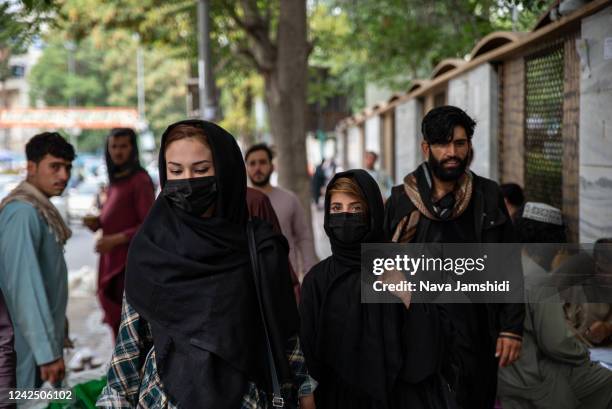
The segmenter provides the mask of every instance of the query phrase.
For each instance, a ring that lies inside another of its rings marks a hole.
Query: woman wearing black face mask
[[[265,223],[247,220],[245,167],[240,151],[233,137],[223,129],[210,122],[191,120],[171,125],[163,135],[159,160],[161,192],[130,248],[126,273],[126,289],[120,330],[108,374],[108,383],[97,403],[97,407],[263,409],[271,406],[275,377],[281,383],[285,409],[296,407],[298,399],[307,408],[314,386],[306,371],[298,337],[298,319],[288,267],[288,246],[285,239]],[[247,234],[247,222],[253,227],[259,267],[259,301],[252,269]],[[270,376],[274,366],[277,377]],[[262,310],[267,326],[263,325]]]
[[[436,308],[420,304],[409,305],[409,309],[403,304],[361,304],[360,243],[383,242],[382,226],[384,214],[382,197],[376,181],[364,170],[350,170],[336,175],[328,184],[325,200],[325,229],[332,245],[332,256],[317,264],[305,277],[302,288],[300,337],[310,374],[319,383],[314,394],[317,407],[327,409],[436,409],[453,407],[442,389],[444,383],[440,374],[441,361],[444,353],[440,340],[443,334],[443,322]]]

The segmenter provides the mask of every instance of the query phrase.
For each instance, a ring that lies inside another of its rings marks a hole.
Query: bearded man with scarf
[[[448,390],[441,373],[445,358],[445,320],[436,305],[416,304],[409,306],[403,304],[361,303],[361,243],[384,243],[382,226],[384,214],[383,200],[377,182],[363,169],[337,173],[329,183],[325,197],[324,227],[332,246],[332,255],[314,266],[306,276],[302,285],[301,316],[301,338],[309,372],[319,384],[314,393],[317,408],[333,409],[451,409],[453,397],[444,392]]]
[[[162,136],[159,165],[161,192],[131,244],[126,269],[126,286],[120,330],[108,373],[108,382],[97,402],[97,408],[171,408],[266,409],[270,407],[274,388],[271,368],[275,366],[286,408],[297,407],[298,397],[302,404],[312,393],[314,386],[306,370],[298,336],[299,323],[288,264],[288,246],[286,240],[268,224],[257,220],[248,221],[246,197],[246,173],[240,150],[233,136],[219,126],[206,121],[186,120],[171,125]],[[257,285],[252,269],[247,233],[249,222],[253,232],[259,269]],[[257,286],[261,295],[259,304]]]
[[[100,216],[96,218],[87,217],[82,221],[92,232],[102,228],[102,236],[96,244],[96,251],[100,254],[98,284],[98,297],[104,313],[104,320],[112,329],[115,340],[119,328],[124,287],[125,266],[127,258],[129,243],[144,220],[154,201],[154,187],[150,177],[140,164],[136,132],[129,128],[114,128],[107,137],[105,158],[110,183],[106,200],[103,205]]]
[[[62,380],[65,374],[63,350],[66,322],[66,310],[68,298],[67,271],[64,255],[64,246],[72,234],[58,211],[49,199],[62,194],[70,177],[72,165],[75,155],[74,149],[60,134],[47,132],[35,136],[26,144],[27,176],[0,204],[0,285],[14,328],[14,341],[17,363],[17,388],[39,388],[45,380],[54,385]]]
[[[424,118],[422,124],[423,141],[421,145],[423,154],[426,159],[416,170],[405,177],[403,184],[393,188],[391,196],[386,204],[384,225],[387,237],[394,242],[409,243],[513,243],[517,241],[511,220],[505,207],[502,194],[497,183],[472,173],[468,168],[473,156],[471,140],[476,124],[462,109],[452,106],[443,106],[431,110]],[[519,356],[523,330],[524,308],[523,304],[454,304],[442,306],[453,325],[452,351],[454,374],[453,384],[460,406],[465,409],[493,409],[496,392],[497,366],[504,367],[515,361]],[[520,258],[507,260],[516,264],[516,274],[521,273]]]

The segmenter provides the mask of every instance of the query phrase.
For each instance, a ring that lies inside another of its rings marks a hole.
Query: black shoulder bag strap
[[[257,250],[252,222],[250,220],[247,224],[247,231],[251,263],[257,296],[258,303],[265,334],[268,359],[271,375],[272,385],[273,389],[272,406],[276,408],[285,408],[284,400],[281,394],[281,390],[275,363],[272,351],[270,339],[268,331],[266,318],[264,313],[260,283],[260,273]]]

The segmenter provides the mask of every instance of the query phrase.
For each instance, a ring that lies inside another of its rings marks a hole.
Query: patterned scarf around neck
[[[72,232],[66,224],[57,209],[47,197],[39,190],[34,186],[26,181],[23,181],[0,202],[0,211],[9,203],[13,201],[22,201],[31,204],[45,220],[54,233],[57,241],[64,245],[71,236]]]
[[[436,221],[449,221],[458,218],[467,208],[471,200],[473,187],[473,173],[468,170],[459,178],[453,191],[435,202],[432,196],[433,182],[429,166],[424,162],[413,172],[404,177],[404,190],[407,196],[414,205],[416,209],[401,219],[396,228],[392,238],[392,242],[410,242],[416,234],[417,226],[421,216]]]

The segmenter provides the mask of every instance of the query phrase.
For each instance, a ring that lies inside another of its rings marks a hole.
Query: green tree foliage
[[[5,51],[9,49],[15,53],[23,51],[24,47],[36,32],[26,19],[26,15],[14,4],[10,2],[2,2],[0,5],[0,49]]]
[[[308,92],[308,102],[322,102],[338,93],[347,95],[354,110],[363,108],[366,81],[401,90],[406,89],[412,79],[428,76],[435,64],[445,58],[464,58],[480,38],[495,30],[509,30],[513,29],[512,8],[518,7],[517,20],[514,28],[520,31],[530,30],[549,2],[541,0],[443,0],[432,2],[413,0],[321,0],[311,3],[309,10],[309,33],[313,46],[309,60],[310,70]],[[144,43],[154,47],[164,46],[170,55],[189,59],[192,76],[196,73],[197,40],[196,2],[191,0],[164,1],[160,0],[59,0],[60,24],[69,25],[76,36],[86,36],[95,27],[133,31],[140,34]],[[252,43],[239,21],[244,21],[245,11],[238,1],[211,0],[211,33],[212,55],[217,86],[224,91],[220,99],[225,119],[224,124],[241,135],[256,134],[250,111],[244,105],[245,96],[263,97],[263,87],[251,88],[251,77],[259,74],[254,64]],[[254,2],[270,24],[265,29],[272,39],[278,23],[278,0],[263,0]],[[321,69],[330,74],[321,79]]]
[[[4,90],[6,82],[12,75],[9,63],[11,56],[20,54],[26,51],[28,46],[38,33],[41,25],[46,21],[45,12],[50,8],[49,1],[39,0],[31,0],[22,2],[6,0],[0,2],[0,107],[6,107],[8,104]]]
[[[333,75],[319,88],[328,89],[339,89],[351,96],[352,107],[357,110],[363,108],[363,98],[355,97],[364,94],[364,83],[371,82],[399,90],[406,89],[412,79],[428,77],[433,67],[444,58],[465,58],[479,39],[494,31],[515,29],[519,31],[529,31],[550,2],[538,0],[509,1],[489,0],[448,0],[432,1],[404,0],[321,0],[311,15],[310,25],[315,39],[315,46],[310,62],[320,66],[329,67]],[[513,23],[513,7],[517,7],[517,21]]]
[[[86,39],[73,48],[67,40],[63,40],[55,31],[49,34],[49,40],[41,57],[31,71],[29,78],[31,89],[31,99],[33,103],[38,100],[42,100],[47,106],[68,106],[71,100],[75,106],[95,106],[106,105],[108,94],[107,85],[108,75],[103,66],[104,55],[102,49],[94,46],[92,39]],[[75,70],[72,76],[68,68],[70,58],[74,59]]]
[[[361,108],[365,102],[365,83],[369,65],[367,49],[355,45],[349,15],[343,9],[330,3],[320,2],[310,12],[309,21],[313,46],[309,61],[310,66],[309,103],[317,102],[324,103],[326,99],[338,94],[347,96],[352,106]],[[322,69],[329,74],[325,76],[317,75]]]
[[[184,58],[171,58],[173,50],[163,47],[145,47],[144,55],[145,114],[151,128],[158,139],[168,124],[184,118],[186,109],[186,79],[188,75],[188,65]],[[108,75],[108,92],[107,105],[116,106],[137,106],[137,75],[136,58],[138,42],[131,34],[124,30],[118,30],[107,33],[108,45],[104,57],[103,66]]]
[[[77,16],[84,8],[91,7],[92,18],[106,18],[108,11],[102,6],[96,8],[94,2],[71,0],[63,5],[59,12],[66,14],[66,20],[57,20],[57,24],[44,36],[45,46],[42,56],[30,73],[31,97],[33,101],[42,100],[47,106],[68,106],[71,101],[77,106],[108,106],[137,107],[137,77],[136,58],[139,41],[131,32],[121,28],[107,29],[102,26],[92,26],[88,32],[80,24],[72,24],[67,15]],[[160,45],[144,45],[145,114],[151,129],[158,138],[168,124],[185,117],[187,61],[179,56],[182,52]],[[98,149],[106,131],[84,131],[79,138],[79,149],[93,151]],[[74,73],[70,75],[68,65],[70,57],[74,59]]]
[[[428,76],[433,66],[442,59],[467,55],[478,39],[495,30],[530,30],[539,16],[550,4],[546,0],[445,0],[430,2],[411,0],[320,0],[312,3],[309,12],[310,35],[314,45],[309,61],[311,67],[327,69],[330,74],[323,80],[311,69],[309,88],[309,102],[323,101],[335,93],[347,94],[355,110],[363,107],[364,85],[367,81],[403,90],[411,79]],[[164,1],[160,0],[59,0],[55,2],[57,14],[56,24],[71,32],[75,39],[89,37],[101,26],[110,31],[124,30],[139,33],[144,43],[155,49],[163,46],[168,57],[189,59],[191,72],[196,73],[196,2],[191,0]],[[233,1],[211,0],[211,37],[215,76],[226,94],[221,97],[222,109],[226,116],[235,120],[225,121],[230,128],[238,121],[233,129],[252,134],[255,130],[243,103],[245,93],[263,97],[263,87],[249,88],[252,76],[256,73],[251,60],[249,39],[233,16],[244,17],[244,12]],[[257,1],[270,22],[268,29],[272,33],[277,26],[278,0]],[[513,6],[518,8],[518,21],[513,25],[512,16]],[[26,9],[36,8],[37,1],[28,1]]]
[[[254,74],[249,75],[251,76],[234,78],[233,83],[229,84],[230,77],[222,76],[218,81],[218,88],[227,90],[221,94],[221,106],[224,107],[224,115],[220,125],[227,129],[234,135],[239,135],[243,138],[245,147],[254,143],[260,138],[258,136],[267,129],[257,129],[254,114],[254,101],[255,97],[263,95],[263,83],[260,76]]]
[[[308,102],[322,102],[338,93],[347,95],[354,110],[363,109],[365,83],[371,82],[401,90],[405,89],[412,79],[428,76],[435,64],[445,58],[464,58],[479,39],[494,30],[530,30],[549,2],[538,0],[503,1],[495,0],[443,0],[432,2],[412,0],[320,0],[309,4],[309,34],[313,47],[309,59],[310,69],[308,91]],[[171,118],[159,117],[165,110],[185,106],[179,99],[184,98],[185,79],[196,74],[197,37],[196,2],[191,0],[57,0],[57,26],[77,40],[82,39],[105,46],[104,67],[113,67],[106,83],[107,103],[113,105],[135,105],[134,74],[124,75],[135,70],[135,66],[126,61],[126,57],[134,56],[134,49],[118,47],[114,37],[137,31],[148,48],[146,66],[160,67],[176,65],[175,61],[191,61],[179,70],[186,75],[180,80],[169,67],[161,71],[171,75],[173,86],[164,93],[153,94],[162,84],[150,84],[153,75],[147,75],[147,102],[149,118],[160,123]],[[248,12],[239,1],[211,0],[211,31],[212,57],[217,85],[222,91],[220,98],[224,119],[223,124],[236,134],[251,138],[257,134],[252,114],[252,100],[264,96],[264,87],[252,79],[265,76],[255,60],[253,41],[243,25]],[[252,1],[267,22],[267,27],[250,27],[273,39],[278,23],[279,0]],[[185,111],[175,109],[171,117],[178,119]],[[513,22],[512,16],[513,6],[518,8],[518,20]],[[110,36],[112,47],[103,39]],[[164,57],[173,61],[166,64]],[[70,87],[62,93],[70,93]]]

